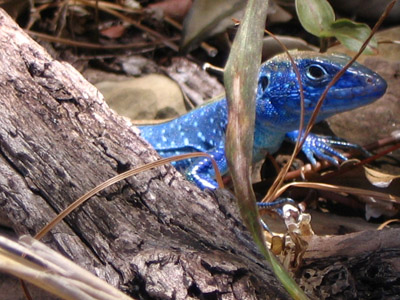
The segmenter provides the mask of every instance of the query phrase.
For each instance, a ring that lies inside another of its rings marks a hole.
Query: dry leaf
[[[364,167],[365,173],[366,178],[370,181],[370,183],[377,187],[382,188],[386,188],[390,185],[393,180],[398,179],[400,178],[400,175],[394,175],[388,174],[366,167]]]

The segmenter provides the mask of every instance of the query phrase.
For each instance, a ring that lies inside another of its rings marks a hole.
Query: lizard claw
[[[314,134],[309,134],[306,139],[302,147],[302,150],[311,164],[315,166],[317,162],[316,158],[328,161],[334,165],[339,165],[338,159],[342,161],[346,161],[347,159],[344,155],[332,147],[346,149],[354,149],[358,150],[367,157],[371,155],[370,153],[360,146],[356,144],[350,143],[342,139],[336,137],[332,137],[322,136]],[[297,140],[298,131],[292,131],[294,132],[287,133],[287,137],[294,142]]]
[[[331,144],[329,138],[324,137],[312,134],[309,134],[306,139],[303,145],[302,150],[311,164],[315,166],[317,162],[315,158],[317,158],[328,161],[334,165],[339,165],[338,161],[335,156],[344,161],[348,159],[342,154],[333,148],[332,149]]]
[[[257,205],[259,209],[267,209],[275,212],[284,220],[288,219],[287,218],[292,216],[292,214],[288,215],[287,213],[289,207],[293,208],[292,211],[294,210],[298,212],[302,211],[295,201],[293,199],[289,198],[278,198],[278,199],[272,202],[257,202]],[[272,233],[268,226],[263,220],[261,217],[260,220],[261,224],[264,229],[265,230],[271,233]]]

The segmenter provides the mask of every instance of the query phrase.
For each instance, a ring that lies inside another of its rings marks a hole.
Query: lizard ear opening
[[[267,88],[269,84],[269,78],[266,76],[261,76],[259,80],[259,87],[260,85],[262,89],[264,92]]]

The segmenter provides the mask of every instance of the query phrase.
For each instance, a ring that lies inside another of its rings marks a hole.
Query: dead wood
[[[318,299],[399,299],[400,291],[400,228],[379,231],[371,230],[348,234],[341,236],[313,237],[303,258],[302,266],[297,275],[301,278],[301,285],[307,291]]]
[[[93,198],[67,218],[65,222],[45,237],[44,241],[79,264],[114,285],[126,289],[128,293],[139,298],[179,299],[208,297],[213,298],[224,297],[228,299],[262,298],[288,298],[286,293],[265,264],[238,218],[229,213],[233,204],[229,195],[222,196],[226,204],[190,184],[169,165],[138,175],[113,186]],[[8,218],[17,234],[34,234],[70,203],[95,186],[119,173],[155,160],[158,156],[138,135],[138,130],[108,108],[99,92],[68,64],[56,61],[22,31],[2,10],[0,16],[0,108],[1,112],[0,141],[0,204],[2,215]]]

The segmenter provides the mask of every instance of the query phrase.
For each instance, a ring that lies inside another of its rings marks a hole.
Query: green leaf
[[[363,43],[367,39],[371,32],[371,30],[368,25],[361,23],[357,23],[347,19],[340,19],[331,24],[331,28],[330,30],[335,37],[345,46],[349,49],[355,52],[358,52]],[[377,50],[378,45],[376,39],[372,38],[367,47],[363,53],[366,54],[375,54],[379,51]]]
[[[257,230],[258,235],[262,236],[259,221],[258,211],[255,204],[254,195],[251,186],[249,171],[252,160],[253,135],[248,132],[254,133],[255,110],[255,95],[258,79],[258,73],[261,61],[261,52],[268,1],[262,0],[249,0],[247,6],[244,17],[242,20],[231,49],[229,57],[225,67],[224,78],[229,111],[228,118],[228,123],[226,135],[226,155],[236,195],[239,200],[239,207],[241,212],[245,214],[243,218],[250,231]]]
[[[314,35],[320,37],[329,37],[333,35],[330,32],[331,25],[335,20],[335,15],[333,10],[329,3],[325,0],[296,0],[295,4],[298,17],[300,22],[305,30]]]
[[[258,210],[254,193],[251,186],[249,170],[252,162],[253,140],[255,113],[255,94],[258,81],[258,73],[261,61],[261,55],[262,41],[268,4],[269,0],[248,0],[246,10],[233,44],[224,72],[224,80],[229,109],[225,148],[227,160],[242,218],[253,237],[255,242],[277,276],[287,290],[294,299],[307,299],[304,293],[277,260],[273,254],[267,249],[260,224]]]

